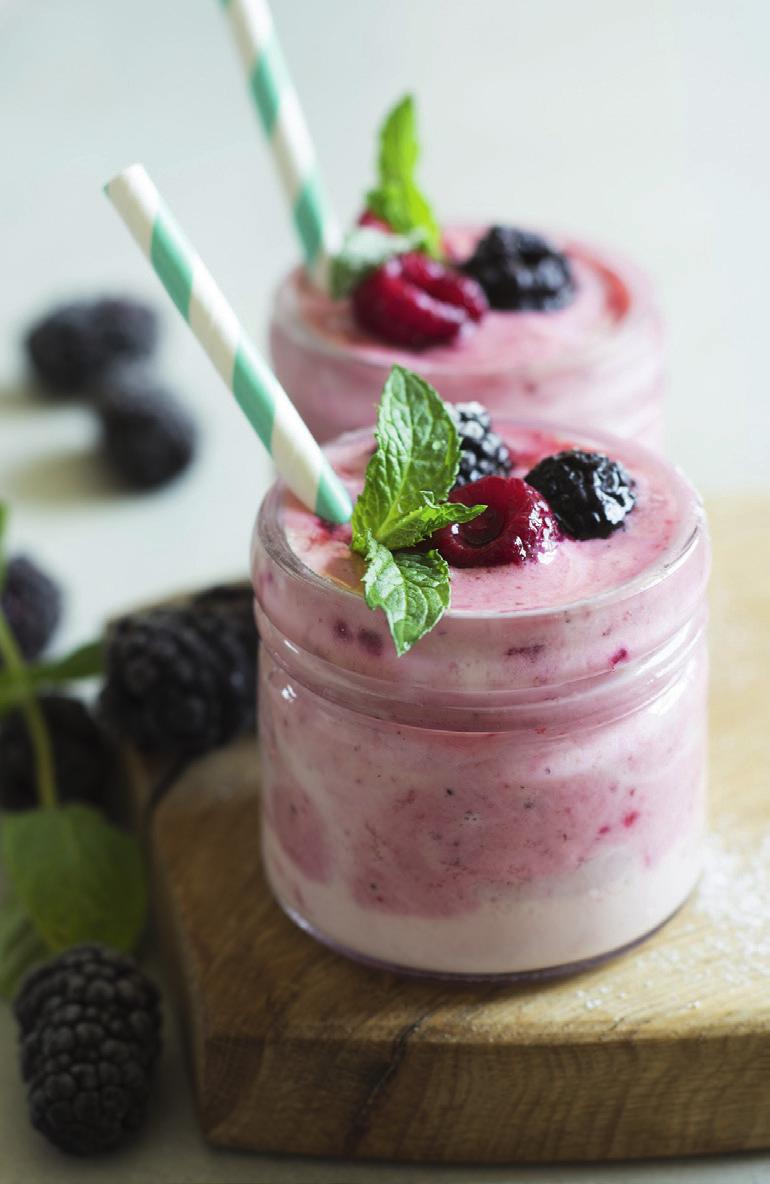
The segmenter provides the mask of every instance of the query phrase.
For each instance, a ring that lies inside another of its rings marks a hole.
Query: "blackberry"
[[[119,620],[108,633],[106,656],[106,681],[101,700],[106,719],[143,751],[193,755],[221,745],[235,735],[253,727],[256,704],[256,662],[257,636],[253,618],[253,593],[245,587],[241,590],[212,590],[186,606],[155,609]]]
[[[83,301],[60,306],[32,327],[26,339],[26,350],[33,370],[42,385],[50,391],[65,394],[83,393],[117,361],[147,356],[155,349],[158,336],[158,325],[155,313],[145,304],[122,298],[108,298],[95,301]]]
[[[30,661],[39,656],[48,644],[59,622],[61,614],[61,593],[55,582],[31,560],[22,555],[8,560],[0,594],[0,604],[24,658]]]
[[[108,462],[124,482],[134,489],[153,489],[164,485],[181,473],[189,464],[195,452],[197,441],[197,430],[194,420],[173,395],[140,370],[122,369],[109,375],[99,390],[96,408],[102,426],[102,448]]]
[[[113,771],[112,751],[105,734],[84,704],[76,699],[55,695],[40,697],[39,702],[51,737],[57,791],[62,801],[84,801],[100,805],[104,803]],[[33,751],[25,720],[21,712],[16,709],[0,721],[0,808],[11,811],[29,809],[37,806],[36,775]]]
[[[460,462],[455,485],[460,486],[487,476],[507,476],[512,470],[512,459],[508,448],[499,436],[492,430],[490,413],[478,402],[447,404],[460,436]]]
[[[606,538],[623,524],[626,516],[633,510],[635,504],[634,483],[626,471],[620,464],[601,454],[579,450],[570,450],[544,458],[527,475],[525,480],[541,493],[551,508],[564,532],[577,539]]]
[[[471,257],[461,265],[463,271],[477,280],[485,292],[491,308],[500,310],[537,311],[553,311],[565,307],[574,298],[575,288],[569,260],[541,236],[506,226],[493,226],[478,243]]]
[[[161,1015],[158,991],[130,958],[99,946],[77,946],[45,963],[27,975],[13,1006],[20,1030],[21,1071],[28,1088],[28,1103],[32,1125],[61,1150],[78,1155],[88,1155],[110,1150],[122,1142],[141,1125],[149,1095],[152,1073],[161,1048]]]

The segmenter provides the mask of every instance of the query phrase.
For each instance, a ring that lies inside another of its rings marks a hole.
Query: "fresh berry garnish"
[[[448,409],[454,420],[460,437],[460,461],[456,482],[458,486],[477,481],[486,476],[508,476],[512,467],[512,461],[508,447],[492,429],[490,413],[478,401],[458,404],[448,404]]]
[[[154,350],[158,335],[157,319],[153,310],[141,303],[126,299],[102,299],[97,301],[72,303],[56,309],[32,328],[26,339],[26,347],[31,365],[41,384],[51,391],[63,394],[82,393],[118,361],[125,361],[147,356]]]
[[[48,644],[58,624],[61,614],[61,593],[55,582],[33,562],[26,557],[18,556],[8,561],[0,595],[0,604],[23,657],[28,660],[38,657]]]
[[[570,450],[544,458],[526,475],[526,481],[540,492],[551,508],[564,532],[577,539],[606,538],[623,524],[626,516],[633,510],[636,498],[631,477],[620,464],[601,454],[579,450]]]
[[[365,209],[360,215],[357,221],[358,226],[367,227],[379,230],[385,233],[392,233],[392,227],[386,221],[375,214],[370,209]]]
[[[553,311],[564,307],[574,298],[575,288],[569,262],[566,257],[541,236],[506,226],[493,226],[479,242],[471,257],[462,264],[462,270],[477,280],[485,291],[490,307],[501,310],[516,310]]]
[[[143,751],[187,754],[204,752],[253,727],[256,707],[255,659],[257,643],[251,590],[239,588],[213,591],[180,608],[162,607],[120,619],[108,631],[106,650],[106,678],[101,703],[108,724]]]
[[[473,322],[479,322],[488,309],[488,302],[479,284],[474,280],[455,269],[447,266],[421,253],[411,252],[401,257],[401,263],[405,279],[437,300],[444,302],[452,306],[462,308]]]
[[[48,695],[40,697],[39,702],[48,730],[52,746],[55,778],[58,795],[62,801],[83,801],[103,806],[107,798],[114,766],[112,749],[105,734],[85,704],[76,699],[58,695]],[[30,809],[37,805],[37,775],[34,752],[26,722],[20,710],[13,710],[0,721],[0,808],[11,811]]]
[[[53,958],[28,974],[13,1005],[20,1030],[21,1072],[28,1085],[28,1104],[32,1125],[61,1150],[80,1156],[107,1151],[125,1141],[141,1124],[146,1111],[154,1067],[161,1049],[161,1014],[158,990],[130,958],[100,946],[77,946]]]
[[[481,515],[467,523],[450,525],[433,534],[431,541],[450,564],[460,567],[491,566],[510,563],[521,564],[553,550],[559,537],[557,524],[548,506],[536,491],[519,478],[490,476],[454,489],[449,496],[450,501],[470,505],[484,504],[488,507]]]
[[[150,489],[162,486],[182,472],[189,464],[194,454],[197,442],[196,424],[185,408],[167,390],[141,371],[133,369],[121,369],[112,372],[99,387],[96,408],[102,427],[102,446],[106,459],[126,484],[137,489]]]
[[[465,325],[478,321],[483,316],[487,306],[483,291],[474,280],[422,255],[411,253],[390,260],[368,275],[353,292],[352,301],[354,315],[359,325],[376,336],[394,344],[417,348],[451,342]]]

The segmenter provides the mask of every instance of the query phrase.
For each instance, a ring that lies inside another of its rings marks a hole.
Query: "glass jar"
[[[417,370],[450,402],[481,401],[491,412],[614,432],[657,448],[662,448],[665,383],[665,346],[661,320],[650,281],[635,265],[609,251],[570,239],[557,240],[571,261],[578,291],[573,303],[557,312],[489,312],[481,324],[452,345],[414,351],[381,343],[355,326],[349,300],[334,301],[309,283],[301,268],[288,274],[274,296],[270,330],[270,349],[274,370],[316,438],[326,442],[342,432],[371,424],[384,380],[395,362]],[[481,230],[456,227],[446,235],[451,252],[457,258],[467,257]]]
[[[403,658],[396,658],[381,615],[372,613],[357,593],[313,572],[291,548],[282,522],[283,487],[273,486],[259,513],[252,549],[252,570],[261,643],[259,704],[265,868],[273,893],[288,915],[320,941],[355,958],[399,971],[463,978],[530,977],[584,966],[626,948],[661,925],[685,901],[699,874],[706,791],[706,587],[710,552],[699,499],[677,471],[643,449],[625,443],[622,458],[633,470],[636,455],[666,474],[677,493],[671,544],[637,577],[570,603],[533,611],[452,611]]]

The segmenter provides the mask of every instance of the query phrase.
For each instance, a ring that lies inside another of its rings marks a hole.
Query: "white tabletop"
[[[156,595],[244,573],[251,522],[270,473],[259,447],[102,196],[102,181],[135,159],[143,160],[244,321],[262,334],[271,284],[296,253],[288,218],[215,0],[0,0],[0,495],[13,505],[12,548],[26,547],[59,577],[68,593],[60,645],[86,639],[110,613]],[[645,261],[659,283],[671,328],[673,388],[669,421],[669,450],[707,491],[768,483],[770,404],[766,391],[768,241],[765,230],[770,189],[764,122],[770,96],[766,65],[770,8],[761,0],[725,7],[684,0],[619,5],[613,0],[483,0],[471,6],[463,0],[324,0],[273,0],[276,20],[304,100],[332,195],[343,219],[351,217],[371,176],[374,127],[392,100],[409,87],[418,92],[425,145],[424,183],[443,213],[569,228],[622,246]],[[92,456],[94,422],[81,406],[35,402],[25,391],[17,338],[24,324],[58,298],[111,290],[149,296],[165,313],[161,371],[192,405],[203,427],[202,455],[175,486],[153,495],[127,497],[112,485]],[[70,1162],[52,1151],[27,1127],[15,1064],[11,1018],[2,1008],[0,1025],[0,1183],[15,1181],[334,1181],[530,1181],[535,1184],[602,1181],[769,1181],[770,1157],[588,1168],[431,1169],[330,1165],[212,1153],[199,1141],[178,1048],[168,1049],[148,1130],[132,1148],[102,1163]]]

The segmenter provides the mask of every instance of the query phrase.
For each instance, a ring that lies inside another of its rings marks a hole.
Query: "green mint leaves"
[[[367,566],[363,580],[366,602],[371,609],[384,609],[398,655],[406,653],[417,640],[433,628],[451,602],[449,568],[437,551],[419,552],[408,551],[444,525],[471,521],[487,508],[444,501],[455,482],[459,461],[459,437],[452,417],[436,391],[418,375],[398,365],[392,369],[381,395],[376,431],[377,447],[367,467],[364,487],[353,508],[351,548],[364,557]]]
[[[146,889],[142,857],[135,839],[113,827],[96,809],[79,803],[7,815],[2,826],[2,859],[18,901],[45,945],[54,952],[82,942],[95,941],[126,951],[133,949],[143,929],[146,909]]]
[[[374,227],[360,226],[351,231],[346,237],[341,250],[332,260],[330,280],[330,292],[333,299],[340,299],[349,295],[358,284],[372,271],[393,257],[426,247],[425,234],[420,228],[404,235],[391,234]]]
[[[38,807],[5,816],[0,823],[0,856],[6,883],[0,905],[0,994],[12,996],[24,972],[35,962],[79,942],[96,941],[128,952],[134,948],[144,927],[147,904],[147,893],[142,855],[137,841],[110,823],[96,808],[80,804],[62,805],[57,791],[54,752],[45,715],[37,698],[42,689],[101,673],[102,653],[99,641],[79,648],[62,658],[26,665],[0,605],[0,714],[17,708],[25,720],[35,760]],[[0,592],[3,584],[3,533],[7,518],[6,508],[0,502]]]
[[[61,658],[43,660],[25,665],[22,670],[3,667],[0,671],[0,718],[5,712],[22,705],[26,699],[45,690],[78,680],[96,677],[103,673],[103,645],[100,640],[77,647]]]
[[[366,206],[371,212],[385,221],[399,234],[422,231],[425,247],[432,255],[439,255],[441,246],[440,228],[429,203],[416,182],[415,173],[419,152],[414,99],[408,94],[390,111],[381,128],[378,162],[378,183],[366,196]]]
[[[385,613],[398,656],[402,656],[417,641],[435,626],[450,604],[450,582],[448,564],[435,549],[425,553],[402,551],[394,553],[370,537],[365,559],[367,564],[364,580],[366,603],[373,609],[382,608]]]

